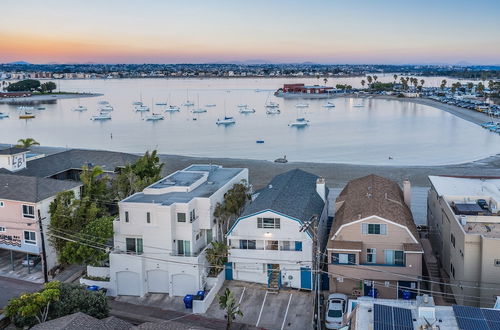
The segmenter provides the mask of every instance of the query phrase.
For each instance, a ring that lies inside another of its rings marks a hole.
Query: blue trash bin
[[[378,294],[378,289],[375,288],[374,290],[373,288],[369,290],[368,295],[369,296],[375,298],[377,298]]]
[[[412,292],[411,292],[407,290],[403,290],[402,295],[403,300],[411,300],[412,296]]]
[[[198,295],[201,299],[199,300],[204,300],[205,295],[205,291],[201,290],[197,292],[197,297]]]
[[[99,290],[99,286],[93,285],[91,286],[87,286],[87,290],[93,291],[97,291]]]
[[[192,309],[193,305],[193,295],[189,294],[183,298],[183,301],[186,309]]]

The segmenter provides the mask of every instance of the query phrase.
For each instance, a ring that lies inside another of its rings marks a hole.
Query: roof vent
[[[270,189],[272,189],[273,188],[272,184],[269,184],[268,187]]]
[[[215,183],[212,181],[207,181],[207,185],[212,185]]]

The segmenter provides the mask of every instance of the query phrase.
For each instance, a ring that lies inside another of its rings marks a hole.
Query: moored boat
[[[297,103],[295,106],[298,108],[305,108],[309,107],[309,104],[307,103]]]
[[[111,114],[103,112],[100,113],[96,115],[93,115],[91,118],[92,121],[96,121],[111,120]]]
[[[335,107],[335,103],[334,105],[332,102],[328,102],[324,104],[323,107],[327,108],[331,108]]]
[[[80,105],[73,109],[73,111],[75,111],[82,112],[87,110],[87,107]]]
[[[257,111],[253,108],[243,107],[245,108],[241,108],[240,107],[239,112],[243,114],[254,113]]]
[[[288,125],[291,127],[304,127],[308,125],[309,125],[309,121],[302,117],[298,118],[293,122]]]
[[[206,113],[207,111],[207,110],[202,108],[199,108],[191,110],[192,113]]]
[[[266,110],[266,114],[280,114],[281,111],[277,108],[269,108]]]
[[[152,114],[144,118],[145,121],[152,121],[163,120],[164,118],[165,117],[161,114],[152,113]]]
[[[0,119],[7,118],[9,117],[9,115],[5,113],[1,112],[0,113]]]
[[[180,108],[179,107],[174,105],[171,105],[167,107],[164,111],[165,112],[179,112],[180,110]]]
[[[135,109],[136,112],[146,112],[150,110],[148,106],[142,105],[138,105],[140,106],[136,106]]]
[[[225,116],[224,119],[218,119],[216,122],[217,125],[229,125],[237,123],[233,117],[229,117]]]

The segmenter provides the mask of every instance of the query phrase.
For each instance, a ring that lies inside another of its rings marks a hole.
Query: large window
[[[146,221],[148,224],[151,223],[151,216],[150,212],[147,212],[146,215]]]
[[[376,249],[374,248],[367,248],[366,252],[367,254],[367,263],[376,263]]]
[[[24,231],[24,242],[27,244],[36,244],[36,233],[33,231]]]
[[[256,240],[240,240],[240,249],[256,249]]]
[[[258,228],[271,229],[279,229],[280,227],[280,218],[257,218],[257,226]]]
[[[23,217],[28,218],[35,218],[34,212],[34,206],[28,205],[22,205],[23,215]]]
[[[356,256],[355,254],[341,253],[333,253],[331,259],[331,263],[336,264],[346,264],[355,265],[356,263]]]
[[[385,259],[385,264],[389,265],[404,266],[405,264],[404,255],[404,251],[394,250],[386,250],[384,251]]]
[[[190,250],[190,241],[186,240],[177,240],[177,251],[179,255],[190,255],[191,251]]]
[[[266,250],[278,250],[279,248],[279,243],[280,242],[272,240],[274,241],[266,241]]]
[[[130,253],[141,254],[143,253],[143,242],[142,238],[126,238],[126,252]]]
[[[376,224],[362,223],[362,233],[366,235],[386,235],[387,233],[387,225],[385,224]]]
[[[180,222],[186,222],[186,213],[177,213],[177,221]]]
[[[0,226],[0,232],[5,232],[6,230],[6,228],[2,226]]]

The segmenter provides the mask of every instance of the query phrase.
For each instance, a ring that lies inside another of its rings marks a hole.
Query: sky
[[[201,63],[260,60],[276,63],[305,62],[340,64],[454,64],[461,62],[476,64],[500,64],[500,0],[301,0],[121,0],[2,0],[0,8],[0,64],[19,60],[34,63]]]

